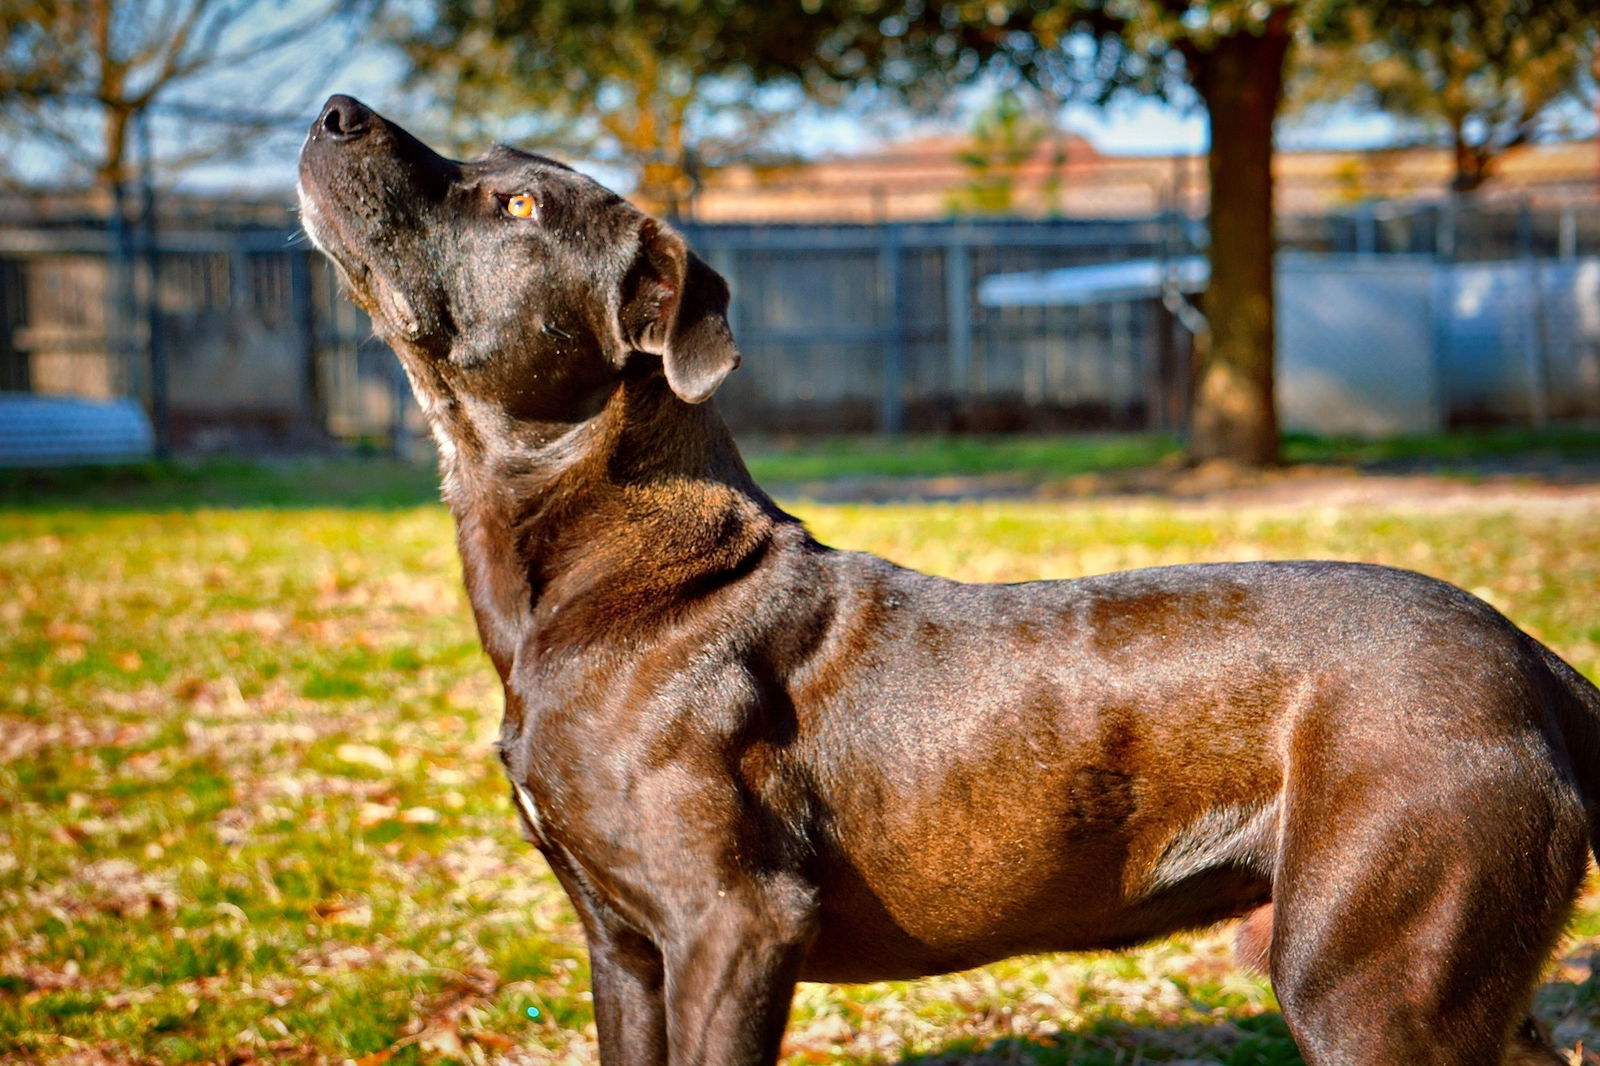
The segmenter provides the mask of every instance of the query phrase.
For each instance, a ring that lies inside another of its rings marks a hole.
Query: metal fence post
[[[740,325],[738,310],[739,301],[737,293],[732,291],[737,277],[737,255],[736,250],[721,244],[707,249],[708,262],[730,285],[730,297],[727,318],[730,331],[737,340],[740,335]]]
[[[304,361],[302,383],[302,398],[303,414],[319,431],[327,432],[329,427],[322,392],[317,355],[319,346],[317,337],[310,264],[307,253],[298,249],[287,251],[290,306],[290,319],[296,332],[297,345]]]
[[[1357,217],[1356,244],[1356,253],[1364,255],[1371,255],[1376,253],[1378,249],[1378,229],[1376,212],[1370,207],[1364,207]]]
[[[161,459],[170,458],[172,450],[172,433],[167,360],[162,334],[159,231],[156,209],[149,118],[141,111],[137,125],[141,187],[142,255],[145,277],[143,314],[146,332],[146,355],[150,378],[150,398],[156,456]]]
[[[946,324],[950,363],[949,368],[951,393],[959,399],[968,398],[972,387],[972,307],[971,252],[968,234],[964,228],[953,231],[944,249],[945,263]]]
[[[1543,428],[1549,421],[1549,400],[1545,353],[1545,344],[1540,271],[1534,248],[1534,222],[1530,203],[1526,199],[1521,202],[1517,221],[1518,249],[1522,264],[1521,278],[1524,289],[1524,305],[1526,313],[1524,345],[1531,421],[1535,427]]]
[[[409,436],[406,425],[407,405],[411,395],[408,379],[397,360],[388,360],[391,388],[391,420],[389,431],[391,457],[402,461],[409,458]]]
[[[906,360],[906,328],[903,297],[901,226],[895,222],[882,225],[879,252],[880,289],[883,305],[890,318],[886,325],[879,421],[879,432],[892,435],[903,432],[905,420],[903,385]]]
[[[119,178],[112,182],[112,206],[108,221],[110,253],[107,264],[109,286],[107,314],[108,332],[114,339],[113,347],[119,363],[115,378],[125,394],[137,397],[150,406],[152,399],[147,366],[141,368],[139,364],[140,346],[135,335],[138,318],[135,269],[135,250],[129,224],[126,184]]]
[[[1436,218],[1435,251],[1436,256],[1445,261],[1453,261],[1457,254],[1457,236],[1458,212],[1457,194],[1452,191],[1439,208]]]

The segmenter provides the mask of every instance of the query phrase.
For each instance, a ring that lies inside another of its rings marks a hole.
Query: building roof
[[[1027,216],[1138,217],[1153,215],[1178,202],[1190,215],[1203,214],[1208,191],[1204,156],[1118,156],[1101,153],[1084,138],[1063,133],[1058,141],[1046,138],[1021,162],[981,169],[965,159],[975,151],[971,138],[962,136],[925,137],[854,155],[837,155],[787,167],[733,167],[711,174],[694,203],[693,217],[699,222],[786,221],[790,222],[923,220],[984,213],[977,188],[986,177],[1009,185],[1004,213]],[[1378,200],[1439,200],[1445,196],[1454,167],[1447,148],[1416,147],[1362,151],[1280,151],[1275,158],[1280,215],[1320,214]],[[1600,145],[1590,140],[1526,146],[1506,155],[1482,197],[1513,195],[1537,198],[1594,197],[1600,190]]]

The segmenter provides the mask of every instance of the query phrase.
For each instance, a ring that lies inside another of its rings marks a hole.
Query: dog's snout
[[[351,140],[359,137],[373,126],[374,112],[352,97],[340,95],[330,97],[312,128],[312,134],[337,140]]]

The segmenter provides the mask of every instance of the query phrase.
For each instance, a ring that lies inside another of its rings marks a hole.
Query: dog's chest
[[[607,736],[603,730],[572,730],[572,716],[534,709],[518,721],[519,728],[501,741],[502,756],[511,788],[511,796],[524,838],[543,849],[557,848],[577,855],[588,851],[591,842],[625,842],[639,830],[639,817],[619,797],[634,793],[636,782],[618,769],[637,760],[624,745],[601,743],[591,732]]]
[[[542,848],[550,845],[550,840],[538,800],[526,786],[513,780],[512,785],[513,801],[519,814],[524,836],[529,842]]]

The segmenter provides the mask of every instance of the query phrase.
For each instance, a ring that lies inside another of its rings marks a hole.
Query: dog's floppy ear
[[[661,356],[669,387],[682,399],[690,403],[704,402],[741,361],[726,318],[730,292],[724,279],[691,252],[681,237],[656,219],[647,218],[639,225],[639,251],[623,283],[619,320],[624,340],[635,350]]]

